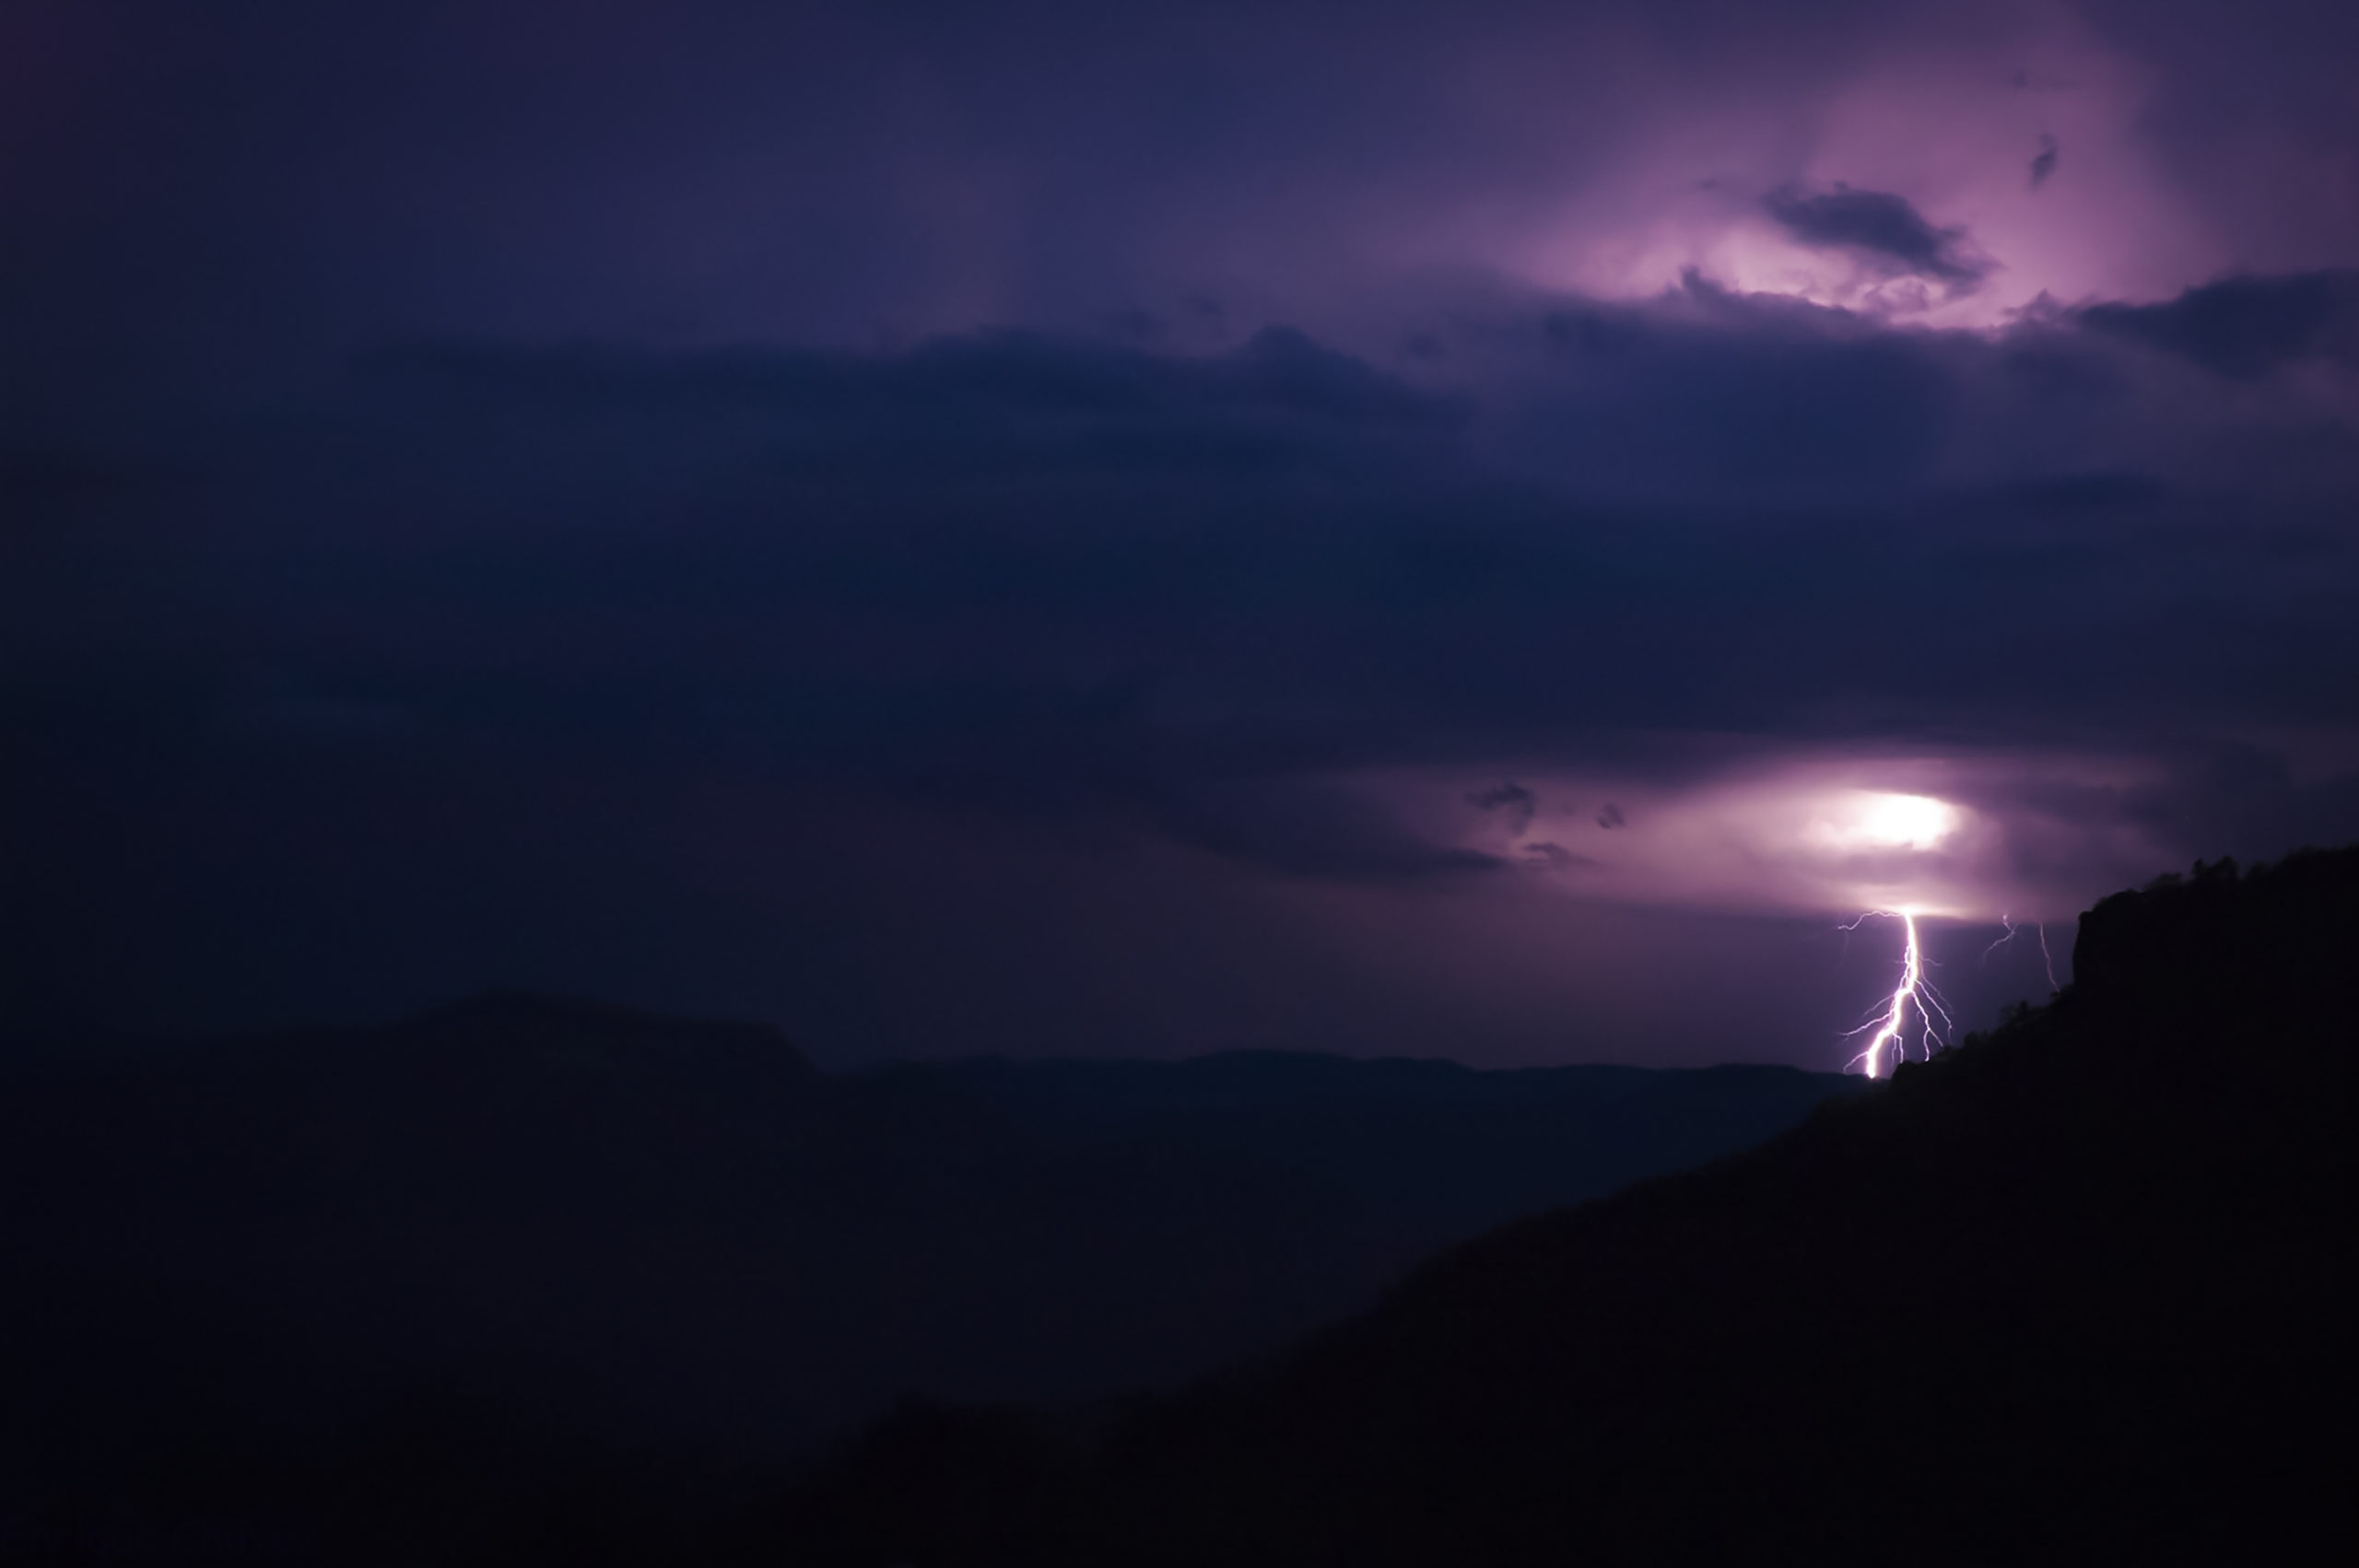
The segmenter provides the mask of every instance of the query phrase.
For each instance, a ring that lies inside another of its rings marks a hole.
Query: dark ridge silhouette
[[[2353,1290],[2346,1281],[2355,1029],[2346,979],[2359,938],[2359,849],[2304,853],[2241,878],[2227,861],[2103,901],[2081,919],[2073,989],[1741,1157],[1497,1230],[1420,1269],[1377,1308],[1286,1357],[1171,1398],[1069,1414],[941,1405],[910,1407],[794,1492],[766,1550],[776,1562],[949,1568],[986,1564],[1454,1565],[1561,1562],[2341,1562],[2353,1534],[2346,1451]]]
[[[546,998],[493,995],[383,1028],[323,1028],[190,1044],[53,1039],[0,1067],[0,1561],[295,1555],[334,1561],[675,1561],[785,1467],[888,1412],[902,1396],[1067,1402],[1180,1383],[1363,1308],[1417,1260],[1494,1224],[1760,1142],[1858,1082],[1779,1069],[1470,1071],[1443,1062],[1246,1054],[1166,1064],[972,1060],[838,1075],[816,1071],[776,1030]]]

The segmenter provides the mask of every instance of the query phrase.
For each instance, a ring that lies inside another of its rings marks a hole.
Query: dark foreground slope
[[[292,1543],[337,1562],[575,1553],[654,1561],[728,1515],[732,1492],[887,1410],[900,1395],[1057,1401],[1178,1381],[1362,1308],[1412,1263],[1486,1226],[1760,1141],[1848,1082],[1773,1068],[1662,1074],[1605,1068],[1482,1074],[1439,1063],[1249,1055],[1166,1065],[967,1062],[842,1076],[816,1071],[771,1028],[684,1022],[586,1004],[510,997],[466,1004],[387,1029],[323,1030],[168,1048],[52,1051],[0,1072],[0,1557],[132,1539],[149,1556],[205,1555],[223,1541]]]
[[[2242,880],[2229,867],[2104,902],[2083,919],[2072,992],[1745,1157],[1488,1235],[1419,1271],[1379,1309],[1285,1362],[1184,1397],[1085,1420],[953,1409],[909,1411],[797,1498],[777,1559],[865,1564],[1458,1564],[1543,1562],[2341,1561],[2353,1544],[2347,1375],[2353,1318],[2347,1270],[2354,1035],[2347,982],[2359,944],[2359,851],[2303,855]]]

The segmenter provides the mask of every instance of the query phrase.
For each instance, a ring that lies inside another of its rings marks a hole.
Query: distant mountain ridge
[[[1438,1231],[1471,1234],[1532,1211],[1595,1198],[1637,1178],[1708,1162],[1782,1130],[1824,1100],[1864,1092],[1865,1080],[1758,1064],[1672,1071],[1595,1065],[1483,1071],[1436,1059],[1351,1059],[1306,1053],[1228,1052],[1172,1062],[974,1059],[877,1070],[874,1081],[939,1085],[986,1104],[1031,1133],[1061,1142],[1181,1152],[1205,1148],[1429,1219]]]
[[[1360,1306],[1433,1250],[1493,1224],[1759,1142],[1858,1082],[1779,1069],[1479,1072],[1445,1063],[1244,1055],[1173,1063],[962,1061],[822,1073],[771,1026],[684,1020],[570,1000],[500,993],[388,1025],[22,1055],[0,1071],[0,1520],[47,1497],[107,1487],[222,1508],[265,1474],[284,1477],[241,1505],[268,1515],[352,1484],[393,1513],[438,1516],[404,1487],[490,1502],[573,1453],[706,1451],[719,1468],[780,1465],[883,1415],[899,1397],[1072,1400],[1165,1385],[1262,1354]]]

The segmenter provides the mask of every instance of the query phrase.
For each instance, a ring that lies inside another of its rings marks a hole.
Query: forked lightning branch
[[[1954,1023],[1948,1008],[1927,977],[1916,909],[1868,910],[1841,929],[1854,932],[1870,919],[1889,919],[1900,920],[1905,935],[1901,977],[1888,999],[1866,1022],[1845,1035],[1849,1039],[1873,1031],[1864,1048],[1850,1060],[1871,1078],[1885,1077],[1907,1056],[1910,1034],[1916,1035],[1924,1058],[1930,1059],[1936,1050],[1946,1047]]]

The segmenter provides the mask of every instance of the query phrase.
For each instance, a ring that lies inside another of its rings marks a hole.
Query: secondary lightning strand
[[[1945,999],[1922,970],[1935,966],[1930,958],[1920,960],[1919,977],[1916,997],[1923,1027],[1920,1044],[1925,1059],[1930,1060],[1937,1048],[1945,1048],[1955,1025]]]
[[[2052,996],[2061,989],[2057,978],[2051,952],[2046,937],[2044,922],[2034,922],[2046,975]],[[2020,928],[2014,925],[2008,915],[2002,912],[2001,922],[2006,933],[1984,950],[1980,961],[1986,965],[1990,954],[1999,948],[2012,943],[2020,933]]]
[[[1988,946],[1982,953],[1979,963],[1986,966],[1989,956],[2000,948],[2011,944],[2019,933],[2007,913],[2001,912],[2001,922],[2005,933]]]

